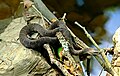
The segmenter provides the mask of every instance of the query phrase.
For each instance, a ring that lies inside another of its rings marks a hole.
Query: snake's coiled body
[[[43,46],[42,45],[46,43],[55,42],[57,39],[57,37],[55,37],[56,32],[57,32],[60,30],[57,28],[50,30],[52,29],[49,30],[45,29],[40,25],[35,23],[33,24],[29,24],[23,27],[20,32],[19,37],[20,41],[25,47],[34,49],[35,48]],[[38,39],[32,39],[28,38],[28,35],[32,34],[30,33],[32,32],[38,32],[39,33],[41,37]],[[55,26],[51,26],[50,28],[54,27]]]
[[[19,37],[20,41],[25,47],[34,49],[36,48],[40,48],[44,44],[49,43],[47,44],[52,43],[54,43],[58,41],[57,37],[55,36],[56,32],[62,32],[62,33],[66,39],[67,40],[68,40],[70,44],[69,49],[70,47],[70,52],[75,55],[79,55],[82,51],[83,50],[75,50],[73,46],[74,44],[72,37],[72,36],[67,28],[65,23],[61,20],[59,21],[57,21],[53,23],[49,29],[45,29],[41,26],[40,25],[35,23],[33,24],[29,24],[23,27],[20,32]],[[38,39],[31,39],[26,35],[30,35],[31,33],[32,32],[38,32],[40,36],[40,38]],[[75,47],[77,47],[76,45]]]

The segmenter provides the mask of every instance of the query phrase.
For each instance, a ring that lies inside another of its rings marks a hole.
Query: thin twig
[[[115,71],[108,60],[105,54],[103,49],[101,49],[93,39],[91,35],[86,31],[85,27],[81,26],[78,22],[75,22],[75,24],[82,28],[87,36],[98,50],[101,52],[101,55],[103,59],[105,62],[105,64],[103,68],[113,75],[117,75]],[[100,63],[102,66],[104,65]]]
[[[65,39],[61,32],[57,32],[57,34],[56,35],[60,42],[64,50],[63,51],[63,56],[64,56],[69,59],[70,62],[73,66],[75,70],[76,71],[77,71],[78,75],[81,76],[82,76],[82,72],[80,70],[78,71],[77,69],[79,68],[76,68],[81,66],[75,63],[77,62],[73,59],[73,58],[70,53],[69,46],[69,42],[65,40]]]
[[[64,22],[65,21],[66,13],[64,13],[63,17],[61,18]]]
[[[49,45],[50,44],[44,44],[44,47],[48,52],[50,59],[51,63],[57,65],[60,70],[62,71],[65,76],[71,76],[71,75],[67,70],[60,62],[56,60]]]
[[[68,56],[68,59],[70,59],[71,63],[74,63],[74,68],[75,68],[77,64],[76,63],[71,55],[70,56],[69,49],[69,43],[70,42],[66,41],[61,32],[57,32],[56,35],[60,42],[63,48],[64,48],[63,55]]]
[[[86,31],[85,27],[82,26],[77,22],[74,23],[77,25],[84,30],[84,31],[87,36],[91,41],[98,50],[101,51],[99,47],[95,41],[93,39],[90,34]]]
[[[100,72],[99,76],[101,76],[102,73],[104,69],[103,67]]]

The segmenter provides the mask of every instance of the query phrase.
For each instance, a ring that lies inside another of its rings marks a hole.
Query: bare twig
[[[44,44],[44,47],[48,52],[50,59],[51,63],[57,65],[60,70],[62,71],[65,76],[71,76],[71,75],[67,70],[60,62],[56,60],[49,45],[50,44]]]
[[[104,69],[103,67],[100,72],[99,76],[101,76],[102,73]]]
[[[115,71],[108,60],[105,54],[103,49],[99,48],[99,47],[96,42],[95,42],[90,34],[86,31],[85,27],[81,26],[78,22],[75,22],[75,24],[82,28],[87,36],[98,50],[101,52],[101,55],[103,59],[105,62],[104,67],[103,68],[107,71],[113,75],[117,75]],[[103,63],[99,63],[102,65],[103,67]]]
[[[64,13],[63,17],[61,18],[64,22],[65,21],[66,13]]]
[[[69,42],[65,40],[65,39],[61,32],[57,32],[56,36],[57,36],[64,50],[63,51],[63,56],[64,56],[69,59],[71,65],[72,63],[73,66],[75,71],[77,71],[78,75],[81,76],[83,75],[80,69],[79,71],[76,69],[79,69],[77,68],[81,66],[77,64],[76,63],[76,62],[71,55],[69,49]]]
[[[58,38],[64,50],[63,53],[64,56],[68,57],[69,60],[70,58],[71,63],[74,63],[74,69],[76,67],[76,63],[71,55],[70,56],[69,49],[69,43],[70,42],[66,41],[61,32],[58,32],[56,35]]]

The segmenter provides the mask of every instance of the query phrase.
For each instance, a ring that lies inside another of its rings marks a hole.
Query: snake
[[[60,21],[57,21],[53,23],[52,23],[48,29],[43,28],[40,24],[34,23],[32,23],[28,24],[21,29],[19,35],[20,42],[27,48],[29,48],[33,49],[42,47],[43,45],[48,43],[48,44],[57,42],[58,40],[56,36],[55,36],[57,32],[62,32],[63,35],[71,45],[68,47],[71,49],[70,52],[75,55],[79,55],[83,52],[80,47],[80,50],[76,50],[75,51],[74,46],[75,48],[72,36],[70,32],[67,28],[65,22],[62,20],[58,20]],[[40,38],[36,39],[31,38],[27,37],[30,36],[32,32],[37,32],[40,36]]]
[[[40,47],[44,44],[54,42],[57,40],[57,37],[55,37],[56,32],[60,31],[59,30],[58,28],[52,29],[53,28],[58,25],[55,24],[57,23],[56,21],[53,25],[52,23],[50,28],[49,26],[49,30],[43,28],[40,24],[34,23],[32,23],[28,24],[21,29],[19,35],[20,42],[27,48],[35,49],[36,48]],[[31,32],[37,32],[41,37],[38,39],[33,39],[32,37],[32,39],[27,36],[29,36],[33,33]]]

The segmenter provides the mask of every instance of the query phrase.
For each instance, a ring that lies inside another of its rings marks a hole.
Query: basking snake
[[[55,36],[56,32],[62,32],[63,36],[69,41],[70,45],[71,46],[69,46],[71,50],[70,51],[72,54],[77,55],[78,55],[82,52],[84,51],[80,49],[82,48],[79,49],[81,50],[76,50],[73,48],[78,46],[74,46],[74,44],[72,36],[69,31],[69,29],[68,31],[65,23],[65,21],[64,23],[61,19],[60,21],[57,21],[50,25],[52,26],[48,29],[45,29],[41,26],[40,25],[35,23],[33,24],[29,24],[23,27],[20,32],[19,37],[20,41],[25,47],[35,49],[33,48],[38,48],[38,47],[40,48],[44,44],[49,43],[47,44],[52,43],[54,43],[58,41],[57,37]],[[27,36],[32,34],[30,33],[33,32],[38,32],[40,36],[40,38],[38,39],[32,39]],[[87,52],[86,50],[85,52]]]

